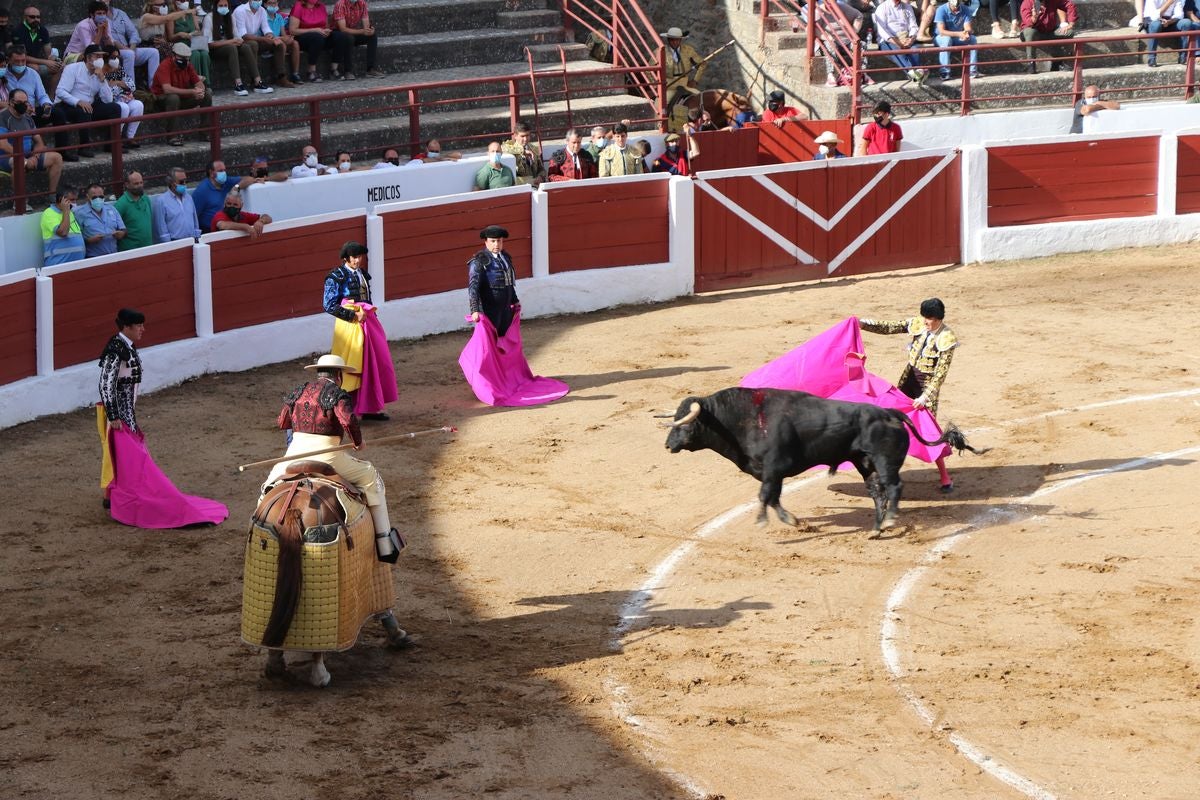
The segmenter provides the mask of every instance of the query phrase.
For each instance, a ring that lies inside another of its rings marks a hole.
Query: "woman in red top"
[[[332,49],[333,43],[327,8],[321,0],[297,0],[290,13],[289,22],[289,30],[307,56],[308,66],[308,79],[310,83],[321,82],[322,78],[317,74],[317,67],[322,51]],[[332,68],[332,76],[340,79],[340,73],[336,64]]]

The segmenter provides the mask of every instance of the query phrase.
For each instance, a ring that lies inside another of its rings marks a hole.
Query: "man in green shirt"
[[[151,245],[153,241],[151,201],[144,195],[144,178],[140,172],[133,171],[128,174],[125,183],[125,192],[116,201],[114,206],[126,226],[127,235],[118,242],[118,251],[122,252]]]
[[[489,162],[476,172],[474,190],[482,190],[511,187],[515,185],[516,179],[513,170],[501,162],[502,153],[500,141],[492,141],[488,147]]]

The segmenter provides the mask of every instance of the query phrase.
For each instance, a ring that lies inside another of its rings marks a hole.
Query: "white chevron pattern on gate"
[[[898,161],[941,156],[940,160],[926,172],[835,257],[828,262],[827,274],[832,274],[872,236],[892,219],[957,157],[957,150],[936,152],[912,152],[886,162],[885,166],[831,217],[827,219],[798,198],[792,195],[768,177],[772,172],[760,168],[739,177],[749,177],[794,210],[827,232],[831,231],[872,191],[876,188],[895,167]],[[695,185],[753,228],[759,233],[801,263],[814,265],[818,260],[712,186],[709,180],[739,176],[732,170],[723,170],[706,176],[698,175]],[[827,168],[837,168],[836,163],[827,163]]]

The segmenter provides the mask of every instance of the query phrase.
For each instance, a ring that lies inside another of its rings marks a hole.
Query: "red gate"
[[[961,261],[959,152],[944,149],[907,152],[884,157],[856,158],[700,173],[696,181],[696,291],[703,291],[806,280]]]

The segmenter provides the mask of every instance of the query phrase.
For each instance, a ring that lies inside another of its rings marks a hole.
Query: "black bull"
[[[761,481],[758,523],[765,523],[768,506],[774,509],[782,523],[796,525],[798,520],[781,506],[782,480],[823,464],[833,470],[844,461],[856,465],[875,503],[877,532],[894,526],[903,485],[898,473],[907,454],[910,434],[927,446],[949,443],[953,448],[978,453],[955,426],[949,425],[939,440],[926,442],[903,412],[867,404],[825,399],[803,392],[772,389],[734,388],[724,389],[706,397],[688,397],[678,406],[665,446],[673,453],[710,449],[736,464],[744,472]]]

